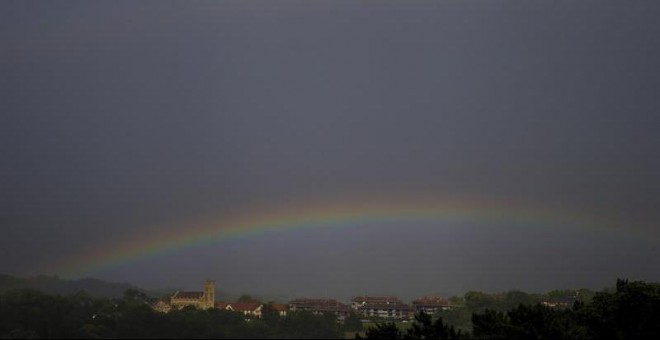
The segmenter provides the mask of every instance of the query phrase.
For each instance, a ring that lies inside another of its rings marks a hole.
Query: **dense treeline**
[[[641,282],[630,282],[618,279],[615,292],[596,293],[591,302],[576,302],[572,308],[554,309],[539,305],[521,305],[506,312],[487,310],[482,313],[475,313],[472,317],[474,337],[496,339],[528,338],[598,339],[605,338],[621,339],[654,337],[660,334],[660,285]]]
[[[660,284],[617,280],[616,292],[606,292],[596,293],[588,302],[578,301],[570,308],[552,308],[539,304],[521,304],[506,311],[500,311],[487,308],[480,312],[476,312],[471,314],[472,332],[462,332],[445,323],[441,315],[436,315],[436,320],[432,322],[429,316],[418,315],[412,328],[402,332],[392,323],[382,323],[366,332],[367,338],[374,339],[454,339],[465,338],[498,339],[607,339],[655,338],[660,334]]]
[[[448,310],[439,311],[436,316],[441,318],[448,324],[464,332],[471,332],[473,327],[472,320],[472,315],[476,313],[482,313],[487,310],[499,312],[505,312],[521,305],[534,305],[557,298],[568,297],[575,297],[580,301],[586,303],[591,302],[596,293],[588,289],[580,289],[576,290],[556,290],[541,294],[532,294],[520,291],[511,291],[500,293],[490,294],[477,291],[469,291],[462,296],[458,296],[450,298],[450,303],[456,307]]]
[[[290,313],[285,317],[281,317],[266,305],[263,311],[263,318],[246,321],[241,313],[219,310],[199,310],[192,308],[172,311],[166,314],[153,311],[151,307],[145,303],[145,296],[135,291],[128,291],[124,298],[114,300],[93,298],[83,293],[70,296],[49,295],[33,290],[16,290],[0,295],[0,338],[338,338],[343,337],[344,331],[333,315],[315,315],[304,312]]]
[[[93,298],[84,293],[66,296],[50,295],[33,290],[14,290],[0,295],[0,338],[341,338],[347,332],[359,331],[361,327],[360,319],[353,314],[343,325],[337,323],[334,315],[315,315],[303,312],[291,313],[282,318],[268,304],[263,307],[263,318],[246,321],[242,314],[223,310],[199,310],[189,308],[164,314],[153,311],[145,301],[146,297],[138,291],[128,290],[122,299],[105,299]],[[525,303],[526,296],[518,293],[505,295],[504,301],[524,300],[508,310],[487,308],[485,304],[470,315],[471,329],[459,329],[444,320],[442,314],[433,316],[418,314],[409,328],[402,330],[393,323],[380,323],[364,332],[366,338],[406,339],[448,339],[471,338],[494,339],[544,339],[651,338],[660,334],[660,284],[618,280],[615,291],[596,293],[586,301],[578,301],[570,308],[550,308],[538,303]],[[470,297],[471,304],[481,300]],[[483,295],[481,301],[493,298]]]

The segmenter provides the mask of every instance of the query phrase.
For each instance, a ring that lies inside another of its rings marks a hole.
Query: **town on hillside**
[[[413,319],[415,314],[421,312],[432,314],[442,310],[448,310],[458,307],[450,303],[448,299],[436,296],[426,296],[413,300],[411,304],[404,303],[400,298],[392,296],[357,296],[351,299],[350,306],[335,299],[311,298],[299,298],[289,301],[288,304],[269,303],[268,307],[282,316],[286,316],[287,312],[306,311],[315,314],[334,314],[339,321],[344,321],[352,312],[367,319],[377,319],[406,321]],[[182,309],[186,307],[193,307],[199,309],[209,309],[214,308],[243,313],[246,319],[260,318],[265,305],[258,301],[239,301],[233,302],[216,300],[215,281],[205,280],[203,291],[177,291],[169,297],[169,301],[162,299],[150,301],[151,307],[156,311],[166,313],[173,309]],[[544,301],[543,304],[550,307],[571,307],[575,301],[575,297],[565,297],[560,300],[552,300]]]

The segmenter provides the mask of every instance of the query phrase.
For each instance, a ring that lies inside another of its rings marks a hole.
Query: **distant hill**
[[[123,297],[124,292],[128,289],[134,289],[145,293],[150,296],[157,297],[163,295],[158,292],[154,292],[148,291],[127,283],[119,283],[107,282],[96,279],[88,278],[77,280],[69,280],[61,279],[57,276],[50,276],[44,275],[28,278],[19,278],[8,275],[0,274],[0,293],[14,289],[25,289],[27,288],[39,290],[45,293],[66,295],[84,291],[91,295],[96,297],[115,298]]]

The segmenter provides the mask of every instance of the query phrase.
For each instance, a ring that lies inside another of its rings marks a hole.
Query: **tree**
[[[247,294],[243,294],[238,298],[238,302],[243,303],[260,303],[260,301],[252,297],[251,295]]]
[[[660,334],[660,284],[637,281],[632,282],[618,279],[616,285],[616,291],[612,293],[608,292],[596,293],[591,304],[580,305],[576,306],[575,311],[580,322],[585,325],[589,336],[595,338],[618,338],[622,339],[635,338],[651,338]]]
[[[402,339],[402,334],[395,323],[388,322],[384,323],[379,322],[373,327],[368,328],[365,334],[366,339]],[[356,334],[356,339],[362,339],[362,337],[358,334]]]
[[[344,320],[344,325],[343,327],[345,332],[359,332],[363,330],[363,326],[362,323],[361,318],[358,314],[351,312],[349,316]]]
[[[459,339],[461,336],[461,332],[456,332],[452,326],[445,325],[441,317],[433,321],[431,315],[421,312],[415,315],[415,320],[409,329],[404,333],[399,330],[396,324],[392,322],[380,323],[376,323],[375,327],[368,328],[365,334],[367,339]],[[361,339],[358,333],[355,339]]]
[[[472,313],[469,309],[464,306],[459,306],[446,310],[440,310],[436,312],[434,316],[442,318],[444,322],[454,327],[458,332],[459,330],[463,333],[472,331]]]
[[[456,332],[453,326],[448,326],[444,324],[442,318],[437,318],[434,323],[432,316],[423,312],[421,312],[415,315],[415,320],[409,329],[406,330],[405,339],[458,339],[460,336],[460,332]]]
[[[124,292],[123,299],[126,300],[139,301],[143,302],[147,300],[147,298],[148,298],[146,294],[138,290],[134,289],[128,289]]]
[[[261,311],[261,320],[266,323],[266,324],[271,326],[275,326],[279,324],[281,318],[279,313],[273,306],[274,302],[269,302],[268,304],[264,304]]]
[[[465,304],[468,309],[474,312],[481,312],[488,309],[494,310],[498,305],[497,300],[494,296],[482,292],[474,291],[469,291],[464,296]]]
[[[487,309],[481,313],[475,313],[472,315],[473,335],[476,338],[506,339],[509,333],[508,330],[508,321],[503,313],[488,309]]]
[[[306,311],[289,312],[286,317],[282,319],[277,338],[315,339],[328,338],[342,338],[342,332],[336,320],[336,316],[332,313],[326,313],[322,315],[316,315]]]

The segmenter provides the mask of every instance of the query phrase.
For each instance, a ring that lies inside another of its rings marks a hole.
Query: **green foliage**
[[[355,313],[351,313],[344,321],[344,325],[343,327],[345,332],[359,332],[363,330],[363,328],[361,318],[358,314]]]
[[[145,296],[138,291],[127,291],[124,298],[116,300],[102,299],[95,299],[84,293],[69,296],[49,295],[33,290],[15,290],[0,295],[0,338],[206,338],[340,338],[342,333],[334,315],[316,315],[309,313],[291,313],[287,317],[267,318],[246,322],[242,313],[216,309],[200,310],[190,307],[179,310],[173,310],[167,314],[155,312],[145,301]]]
[[[535,294],[530,294],[520,291],[511,291],[499,294],[489,294],[481,292],[471,291],[464,295],[464,304],[466,308],[472,312],[482,312],[488,309],[503,312],[516,307],[522,304],[526,304],[530,305],[539,303],[543,300],[543,296]]]
[[[261,302],[257,299],[248,294],[243,294],[238,298],[237,302],[244,303],[259,303]]]
[[[396,324],[391,322],[387,322],[383,323],[377,322],[374,327],[369,327],[365,333],[366,339],[402,339],[402,334]],[[362,339],[362,337],[358,334],[356,334],[356,339]]]
[[[575,306],[576,312],[583,323],[587,326],[591,338],[615,338],[619,339],[636,338],[651,338],[660,334],[660,284],[655,283],[631,282],[624,280],[617,280],[616,291],[612,293],[606,292],[596,294],[591,304]]]
[[[449,325],[453,326],[454,328],[463,332],[468,332],[472,330],[472,313],[469,309],[464,306],[460,306],[446,310],[441,310],[435,313],[435,316],[441,318]]]
[[[442,318],[437,318],[435,322],[432,319],[431,315],[420,312],[415,317],[415,322],[413,323],[411,328],[407,329],[404,339],[458,339],[460,335],[460,331],[456,332],[453,326],[448,326],[444,324]]]
[[[263,322],[270,326],[275,326],[279,324],[281,320],[281,316],[280,316],[278,311],[273,307],[273,303],[271,302],[267,304],[264,304],[261,311],[262,317]]]
[[[376,323],[374,327],[370,327],[365,333],[366,339],[459,339],[461,336],[461,332],[454,329],[454,327],[446,325],[441,318],[437,318],[434,322],[431,315],[421,312],[415,315],[415,320],[410,327],[404,333],[399,329],[395,323],[390,322],[380,323]],[[361,339],[360,335],[356,335],[356,339]]]
[[[480,292],[474,291],[469,291],[464,296],[465,306],[470,310],[474,312],[479,312],[483,311],[487,309],[491,309],[495,306],[497,306],[497,298],[492,295]]]
[[[542,302],[542,296],[518,291],[513,291],[497,294],[491,294],[475,291],[469,291],[462,298],[454,297],[449,300],[455,307],[451,309],[436,312],[436,316],[442,318],[450,325],[461,331],[466,332],[472,329],[472,313],[482,313],[488,310],[502,312],[515,308],[521,304],[536,304]]]
[[[94,298],[85,293],[63,296],[46,294],[33,290],[13,290],[0,294],[0,338],[341,338],[344,331],[359,331],[360,321],[356,314],[347,318],[343,326],[339,325],[334,314],[317,315],[307,312],[292,312],[283,318],[269,305],[263,306],[263,319],[254,319],[248,322],[241,313],[215,309],[205,310],[186,308],[165,314],[153,311],[140,291],[127,291],[122,299],[115,300]],[[596,293],[590,302],[580,301],[570,308],[552,308],[539,304],[526,303],[537,297],[519,292],[512,292],[496,295],[474,292],[466,294],[463,305],[449,311],[443,311],[434,316],[419,314],[404,332],[394,323],[379,323],[365,331],[368,339],[453,339],[464,337],[491,339],[624,339],[655,338],[660,332],[660,284],[618,280],[615,290]],[[465,314],[470,308],[483,309],[470,315],[471,329],[458,329],[449,322],[451,318],[438,317],[447,314],[454,318],[453,322],[464,322]],[[520,304],[505,311],[487,308],[489,303]],[[556,291],[557,296],[563,296],[564,292]]]
[[[518,307],[520,305],[532,305],[536,304],[541,303],[542,299],[541,296],[534,294],[530,294],[520,291],[510,291],[503,294],[501,298],[502,303],[502,307],[507,310]]]
[[[503,313],[487,309],[482,313],[476,313],[472,315],[473,335],[478,338],[505,339],[508,333],[508,321]]]
[[[82,293],[67,297],[47,295],[35,290],[16,290],[0,295],[0,337],[34,337],[47,338],[80,337],[89,333],[91,327],[86,325],[94,324],[94,315],[106,301],[93,299],[86,294]]]
[[[649,284],[641,282],[630,282],[619,280],[615,289],[597,293],[587,289],[567,290],[556,290],[540,295],[514,291],[498,294],[490,294],[472,291],[467,293],[462,297],[454,297],[450,299],[455,308],[437,312],[436,316],[442,317],[446,323],[461,331],[474,330],[473,336],[481,338],[568,338],[572,339],[589,338],[610,338],[639,337],[658,333],[652,326],[660,324],[657,314],[657,284]],[[550,308],[539,305],[543,300],[564,297],[577,297],[577,303],[571,308]]]
[[[656,338],[660,333],[660,285],[641,282],[630,282],[618,279],[615,292],[604,292],[595,294],[591,303],[578,302],[571,308],[558,309],[539,305],[521,305],[506,312],[487,310],[481,313],[474,313],[472,319],[474,336],[478,338],[501,339],[628,339]]]
[[[136,301],[145,302],[148,298],[146,294],[136,289],[127,289],[124,294],[123,297],[124,300],[132,300]]]
[[[520,305],[516,308],[505,313],[488,310],[483,313],[473,314],[473,320],[474,328],[473,333],[476,338],[501,339],[580,339],[585,338],[585,334],[578,324],[574,320],[574,315],[570,309],[554,309],[538,304],[536,305]]]
[[[281,338],[308,339],[342,338],[342,332],[340,327],[337,322],[334,314],[328,313],[321,315],[316,315],[309,312],[290,312],[282,321],[280,331],[276,337]]]
[[[577,297],[577,300],[584,303],[590,303],[596,293],[588,289],[573,289],[571,290],[554,290],[544,294],[530,294],[519,291],[511,291],[503,293],[491,294],[475,291],[471,291],[460,297],[453,297],[449,299],[454,308],[447,310],[438,311],[435,316],[440,317],[449,325],[453,326],[458,330],[465,332],[469,331],[473,328],[472,317],[474,313],[481,314],[487,310],[505,313],[510,310],[517,308],[520,305],[535,305],[547,300],[566,297]]]

